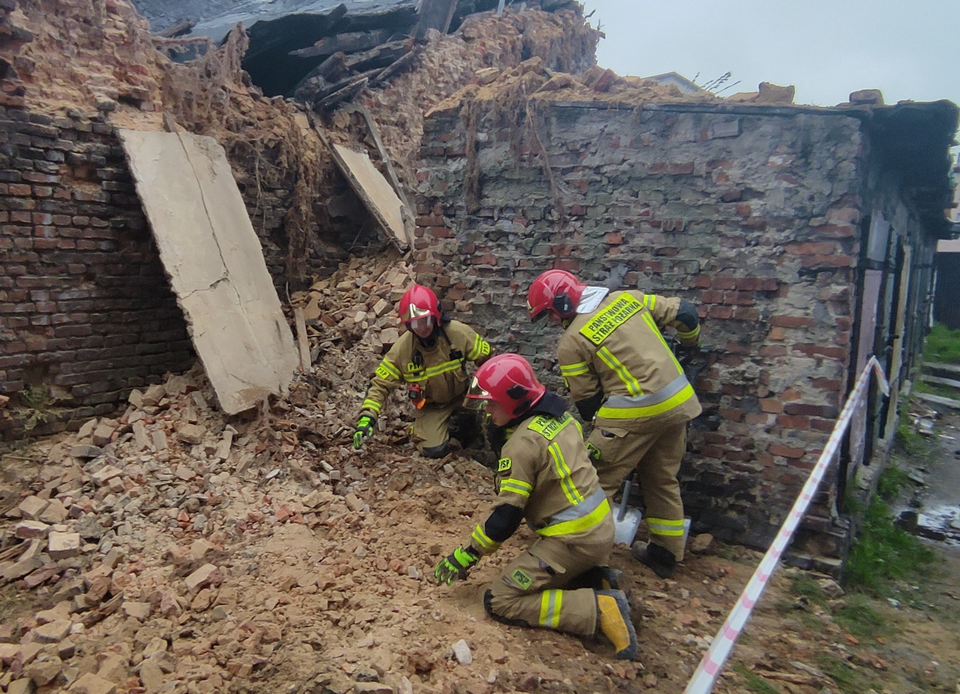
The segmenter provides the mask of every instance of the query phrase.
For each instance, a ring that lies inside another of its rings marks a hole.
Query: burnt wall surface
[[[126,164],[121,146],[110,125],[81,118],[54,118],[10,107],[0,109],[0,393],[11,398],[13,410],[23,405],[22,416],[0,420],[5,438],[22,437],[24,418],[38,425],[31,433],[51,433],[89,416],[111,412],[132,388],[160,380],[165,372],[189,369],[194,357],[183,316],[170,288]]]
[[[526,321],[525,292],[538,273],[552,267],[570,270],[584,281],[598,283],[620,263],[628,269],[623,285],[662,295],[677,295],[697,302],[703,321],[703,341],[713,363],[696,384],[705,412],[691,428],[690,451],[681,474],[684,499],[697,527],[746,544],[766,547],[788,511],[833,428],[847,380],[858,250],[861,133],[857,119],[833,113],[783,109],[699,112],[697,105],[617,110],[586,104],[556,104],[535,114],[535,125],[500,117],[479,118],[475,134],[468,135],[457,112],[438,113],[426,124],[422,152],[415,259],[419,280],[436,287],[448,312],[483,329],[497,347],[529,356],[550,386],[563,387],[554,361],[558,332]],[[829,479],[804,527],[829,534],[835,510],[835,487]],[[549,157],[549,177],[540,154],[541,142]],[[477,142],[475,156],[466,156],[467,140]]]

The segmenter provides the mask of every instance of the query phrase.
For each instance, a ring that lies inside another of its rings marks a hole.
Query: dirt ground
[[[486,585],[533,537],[523,528],[494,556],[483,560],[466,581],[443,587],[432,583],[432,566],[459,544],[486,512],[493,497],[493,473],[459,451],[440,461],[420,458],[400,436],[381,433],[359,454],[350,449],[346,432],[324,446],[310,444],[303,432],[314,411],[285,405],[271,416],[231,423],[239,431],[235,452],[220,463],[171,437],[170,449],[157,454],[132,451],[132,436],[121,436],[107,446],[113,464],[125,471],[126,493],[139,503],[122,508],[101,489],[78,499],[110,529],[99,542],[84,545],[78,570],[84,578],[115,561],[104,600],[121,595],[125,607],[86,627],[70,630],[75,652],[37,640],[38,611],[53,607],[63,583],[78,575],[67,569],[31,591],[21,579],[0,588],[0,613],[7,641],[40,644],[31,651],[35,665],[60,654],[60,673],[38,692],[61,691],[87,671],[112,678],[121,692],[515,692],[682,692],[709,643],[761,558],[758,552],[714,542],[705,554],[689,554],[673,580],[660,580],[618,547],[611,564],[622,570],[641,644],[641,664],[613,660],[610,645],[551,632],[503,626],[486,617],[480,600]],[[844,692],[960,692],[960,552],[946,547],[942,562],[919,587],[907,586],[900,601],[869,600],[884,624],[877,637],[856,638],[835,617],[851,601],[830,578],[780,568],[757,608],[714,691],[813,694]],[[3,458],[5,488],[23,496],[56,486],[50,477],[74,462],[64,453],[79,442],[73,434],[35,443]],[[172,396],[156,420],[173,422],[189,411],[187,392]],[[206,563],[217,566],[219,579],[191,589],[189,576]],[[30,664],[0,659],[6,666],[0,687],[30,672]],[[826,601],[806,600],[795,587],[805,582],[832,596]],[[265,454],[264,430],[284,452],[285,465]],[[462,639],[469,647],[473,662],[462,664],[453,658],[453,645]],[[147,682],[147,659],[161,663],[163,679]],[[213,431],[224,424],[212,410],[198,420]],[[298,416],[300,437],[295,445],[283,426]],[[9,531],[18,520],[7,517],[0,526]],[[149,605],[146,616],[125,605]],[[260,455],[250,463],[243,446]],[[944,464],[957,465],[952,449]],[[85,614],[73,613],[74,626]],[[237,475],[238,460],[248,463]]]

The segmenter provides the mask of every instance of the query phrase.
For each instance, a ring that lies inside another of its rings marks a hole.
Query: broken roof
[[[137,9],[150,23],[152,32],[157,32],[181,22],[196,22],[189,36],[207,36],[216,42],[221,41],[229,30],[240,21],[248,28],[258,21],[271,21],[289,15],[327,14],[343,4],[349,14],[374,14],[402,8],[415,8],[418,0],[249,0],[238,2],[227,0],[132,0]]]

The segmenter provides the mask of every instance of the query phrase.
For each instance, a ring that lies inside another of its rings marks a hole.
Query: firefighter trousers
[[[679,483],[677,477],[686,446],[686,422],[669,425],[655,431],[640,433],[597,426],[589,437],[587,444],[599,454],[599,460],[595,462],[601,485],[610,501],[624,479],[635,468],[642,492],[651,542],[669,550],[678,561],[682,561],[684,549],[683,526],[684,515]]]
[[[512,561],[486,593],[485,606],[490,614],[499,621],[524,626],[548,628],[591,638],[597,634],[598,617],[596,591],[592,588],[563,589],[589,569],[607,564],[613,543],[614,526],[611,517],[609,521],[585,538],[573,541],[550,537],[541,537],[525,552]]]

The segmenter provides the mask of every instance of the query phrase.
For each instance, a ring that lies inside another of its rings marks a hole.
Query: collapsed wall
[[[146,23],[126,0],[92,4],[78,0],[39,0],[22,6],[0,0],[0,184],[0,246],[5,252],[0,271],[0,404],[11,398],[14,418],[0,416],[4,438],[51,433],[112,409],[136,386],[157,381],[164,372],[186,369],[193,358],[185,323],[169,287],[115,135],[115,127],[161,131],[165,111],[178,128],[215,138],[224,146],[280,297],[310,284],[315,276],[327,277],[354,251],[379,251],[385,244],[372,217],[358,202],[299,106],[285,99],[266,99],[239,66],[248,42],[243,30],[234,29],[220,48],[187,65],[173,64],[154,48]],[[329,141],[368,150],[373,161],[381,163],[369,128],[357,107],[362,102],[381,126],[382,139],[402,181],[412,189],[424,110],[471,81],[482,68],[516,65],[527,55],[542,55],[546,64],[561,70],[593,65],[598,32],[587,25],[580,11],[543,12],[532,9],[468,18],[455,35],[429,34],[410,70],[334,112],[312,114]]]
[[[414,268],[420,281],[440,288],[444,309],[484,330],[494,346],[527,354],[550,385],[562,385],[555,359],[558,331],[526,321],[525,295],[531,281],[546,268],[562,268],[593,284],[607,278],[618,264],[625,266],[624,286],[695,301],[704,320],[703,339],[712,364],[697,386],[706,411],[692,426],[689,457],[681,473],[684,499],[697,527],[745,544],[767,547],[831,432],[846,385],[856,277],[861,135],[857,118],[824,110],[776,107],[733,107],[711,103],[676,103],[645,107],[649,100],[636,93],[635,104],[603,102],[582,94],[538,92],[540,97],[511,110],[503,91],[491,86],[491,93],[473,92],[447,103],[427,120],[422,153]],[[832,533],[835,486],[828,484],[805,527]]]

